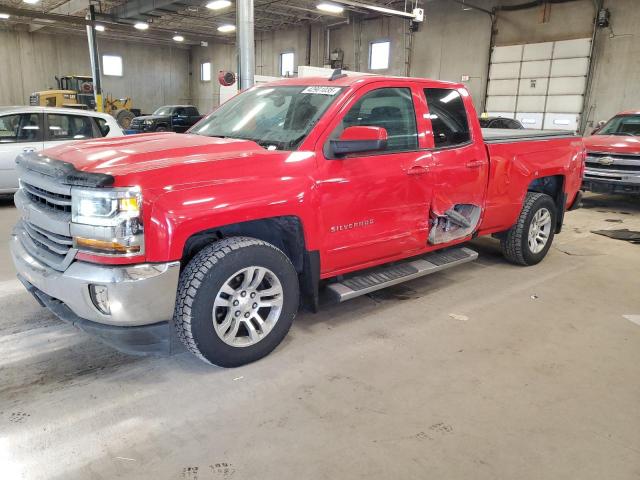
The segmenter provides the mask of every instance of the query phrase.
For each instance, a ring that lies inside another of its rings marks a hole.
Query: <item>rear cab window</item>
[[[435,147],[438,148],[453,147],[466,144],[471,141],[471,137],[467,113],[461,94],[456,89],[444,88],[426,88],[424,91],[426,98],[429,111],[429,118],[431,121]]]

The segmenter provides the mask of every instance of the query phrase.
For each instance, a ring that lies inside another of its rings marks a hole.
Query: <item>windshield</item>
[[[268,149],[295,150],[307,136],[311,129],[333,101],[337,98],[342,89],[338,87],[300,86],[279,86],[275,87],[259,87],[246,91],[223,104],[189,132],[195,134],[216,137],[227,137],[251,140]]]
[[[162,116],[171,115],[173,109],[174,108],[169,106],[165,106],[157,109],[153,114],[153,115],[157,115]]]
[[[601,129],[595,135],[617,135],[636,136],[640,136],[640,115],[620,115],[614,117]]]

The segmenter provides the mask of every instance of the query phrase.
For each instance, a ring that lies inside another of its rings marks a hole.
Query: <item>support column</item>
[[[103,105],[101,81],[100,60],[98,52],[98,49],[95,26],[95,10],[94,5],[89,5],[89,11],[86,17],[90,22],[86,27],[89,50],[94,92],[94,96],[96,104],[96,110],[99,112],[103,112]]]
[[[237,18],[236,23],[236,40],[238,56],[238,71],[239,87],[241,91],[254,86],[255,66],[254,18],[254,0],[237,0],[236,5],[236,14]]]

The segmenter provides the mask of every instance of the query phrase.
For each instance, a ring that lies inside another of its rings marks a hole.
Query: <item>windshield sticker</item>
[[[306,88],[300,93],[306,94],[333,95],[337,94],[341,89],[338,87],[316,86],[310,86]]]

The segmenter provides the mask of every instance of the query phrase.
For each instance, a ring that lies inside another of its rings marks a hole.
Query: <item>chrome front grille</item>
[[[71,195],[64,194],[47,190],[45,189],[21,180],[21,186],[30,200],[48,209],[55,210],[61,212],[71,213]]]
[[[589,152],[586,159],[585,166],[588,170],[594,173],[601,172],[605,173],[636,174],[640,174],[640,155],[618,154],[594,152]]]
[[[23,226],[27,233],[38,247],[43,249],[50,254],[60,256],[61,263],[72,247],[73,244],[72,237],[57,234],[35,225],[27,221],[23,221]]]
[[[74,259],[76,253],[70,232],[71,214],[71,187],[57,183],[55,178],[19,167],[20,183],[20,189],[15,196],[15,204],[21,214],[22,220],[16,228],[16,232],[23,246],[30,254],[41,262],[57,270],[64,271]]]

